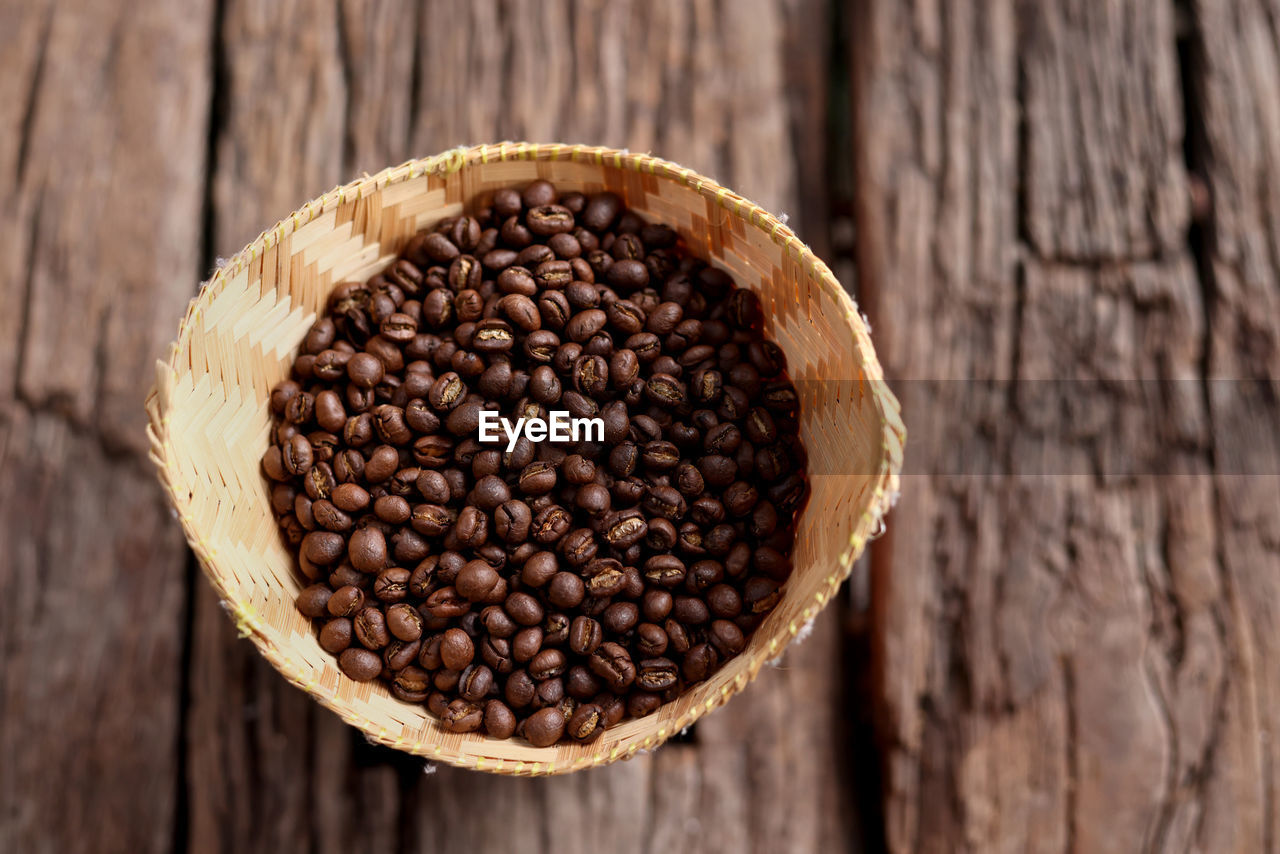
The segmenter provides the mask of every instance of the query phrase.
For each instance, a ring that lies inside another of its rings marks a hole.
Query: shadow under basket
[[[657,746],[743,689],[833,597],[896,496],[905,433],[897,402],[888,389],[862,319],[831,271],[777,218],[709,179],[661,159],[595,147],[506,143],[457,150],[392,168],[326,193],[265,232],[215,273],[189,307],[147,402],[151,454],[193,550],[238,628],[287,679],[377,742],[440,762],[507,774],[554,774],[605,764]],[[622,721],[592,744],[535,748],[524,740],[445,732],[424,706],[397,701],[379,681],[358,684],[340,673],[335,657],[320,649],[315,629],[293,604],[301,578],[272,516],[260,463],[270,433],[269,391],[288,373],[304,336],[338,282],[367,279],[391,263],[412,234],[488,201],[498,187],[522,187],[538,177],[550,180],[561,190],[614,191],[644,218],[676,228],[691,252],[726,270],[740,286],[757,291],[765,311],[765,332],[784,349],[801,401],[801,434],[808,451],[812,495],[798,522],[791,577],[781,601],[739,654],[706,681],[646,718]]]

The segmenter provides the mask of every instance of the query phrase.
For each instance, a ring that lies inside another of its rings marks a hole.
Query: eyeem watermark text
[[[567,410],[550,411],[548,419],[519,417],[514,423],[490,409],[480,412],[478,439],[483,443],[501,442],[503,432],[507,439],[507,452],[514,451],[521,434],[533,442],[551,441],[556,442],[604,442],[604,421],[600,418],[573,418]]]

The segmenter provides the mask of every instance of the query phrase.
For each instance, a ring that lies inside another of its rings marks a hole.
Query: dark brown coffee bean
[[[410,594],[409,586],[412,575],[408,570],[396,567],[383,570],[377,575],[372,588],[374,597],[386,603],[393,603],[402,601]]]
[[[391,691],[396,697],[407,702],[424,702],[430,694],[431,684],[430,673],[415,666],[408,666],[396,672],[391,685]]]
[[[603,641],[603,630],[599,622],[589,617],[583,615],[575,618],[571,625],[568,643],[571,650],[579,655],[588,656],[595,652]]]
[[[660,589],[649,589],[644,592],[642,602],[642,608],[645,619],[655,623],[659,623],[667,618],[673,605],[673,597],[668,591]]]
[[[685,679],[690,682],[697,682],[705,679],[712,674],[718,665],[718,656],[714,648],[706,643],[701,643],[690,648],[684,655],[681,669]]]
[[[639,608],[634,602],[613,602],[604,611],[601,617],[601,622],[606,630],[618,636],[624,635],[631,631],[639,622]]]
[[[313,584],[303,589],[296,598],[295,602],[300,611],[309,618],[319,618],[329,616],[331,612],[326,608],[333,592],[329,586],[321,584]]]
[[[542,621],[544,614],[543,609],[536,598],[527,593],[521,592],[516,592],[508,596],[504,604],[504,608],[510,617],[517,623],[523,626],[535,626]]]
[[[356,615],[364,605],[364,593],[360,588],[353,585],[346,585],[335,590],[332,596],[327,600],[326,607],[330,615],[337,617],[351,617]]]
[[[647,286],[649,282],[649,272],[643,262],[633,259],[637,256],[618,258],[618,251],[614,251],[615,262],[609,266],[606,276],[607,283],[621,294],[630,294]],[[624,250],[628,255],[635,250]],[[619,243],[615,241],[615,248]]]
[[[384,366],[377,358],[367,353],[357,353],[346,362],[346,372],[351,381],[358,386],[365,388],[373,388],[384,378]]]
[[[560,608],[569,609],[576,608],[584,600],[586,593],[586,588],[581,577],[575,573],[567,572],[558,572],[551,578],[547,588],[547,599],[553,605]]]
[[[515,499],[505,501],[494,511],[495,531],[502,540],[511,545],[517,545],[523,543],[528,539],[532,520],[532,513],[528,505],[523,501]]]
[[[648,658],[661,657],[668,647],[668,639],[666,634],[660,626],[651,622],[646,622],[638,625],[636,629],[636,649],[642,655]]]
[[[482,664],[470,666],[462,672],[458,684],[458,691],[462,698],[471,702],[481,703],[493,691],[495,684],[494,672],[487,666]]]
[[[386,610],[386,623],[389,631],[396,639],[406,642],[411,642],[419,639],[423,632],[423,620],[417,609],[407,603],[391,604]]]
[[[362,572],[372,573],[383,569],[387,562],[387,550],[385,536],[381,530],[373,527],[367,527],[356,531],[351,536],[348,547],[349,560],[356,569]]]
[[[572,520],[570,514],[563,508],[556,505],[550,505],[537,511],[534,516],[531,532],[536,541],[545,545],[556,542],[566,535],[570,529]]]
[[[654,713],[660,707],[662,700],[658,694],[646,692],[636,692],[628,696],[626,702],[626,713],[635,718],[641,718]]]
[[[365,682],[373,680],[382,672],[382,659],[375,653],[367,649],[356,647],[350,647],[341,652],[339,659],[339,667],[346,676],[357,682]]]
[[[535,747],[549,747],[561,739],[565,729],[565,719],[562,713],[555,707],[541,709],[529,717],[523,724],[522,731],[525,738]]]
[[[611,690],[622,692],[636,680],[636,669],[630,655],[625,648],[615,642],[605,642],[589,657],[589,666],[593,673],[605,680]]]
[[[573,341],[580,343],[585,341],[604,328],[608,318],[604,311],[597,309],[587,309],[572,316],[565,327],[566,336]]]
[[[656,692],[664,691],[675,686],[679,680],[679,670],[676,664],[667,658],[655,657],[641,661],[637,669],[636,685],[644,690]]]
[[[421,641],[405,642],[393,639],[383,651],[383,658],[387,668],[393,671],[402,669],[410,665],[417,660],[421,649]]]
[[[644,517],[638,510],[632,509],[611,514],[606,523],[604,537],[610,546],[619,549],[625,549],[637,543],[644,538],[647,532],[647,523]]]
[[[473,732],[479,729],[483,722],[484,713],[482,707],[464,699],[458,698],[448,703],[447,707],[440,716],[440,721],[443,728],[450,732],[457,733]]]
[[[603,232],[612,225],[622,210],[622,200],[615,194],[607,191],[595,194],[589,197],[581,218],[584,225],[595,232]]]
[[[684,404],[687,398],[686,390],[683,384],[677,379],[669,374],[661,373],[654,373],[646,383],[645,392],[648,399],[659,406],[674,407]]]
[[[563,652],[557,649],[542,649],[531,660],[528,667],[528,671],[531,677],[538,681],[554,678],[563,674],[567,665],[567,660]]]
[[[517,727],[517,720],[511,709],[501,701],[497,699],[486,702],[484,709],[483,725],[486,733],[492,737],[502,739],[510,738],[515,732]]]
[[[319,644],[325,651],[335,655],[340,653],[351,645],[353,636],[353,627],[350,618],[333,618],[325,623],[319,634]]]
[[[445,632],[439,647],[440,660],[445,667],[455,671],[461,671],[473,661],[475,650],[472,640],[462,629],[452,628]]]
[[[526,466],[521,472],[518,481],[520,491],[527,495],[541,495],[549,492],[555,487],[557,478],[554,466],[547,461],[536,461]]]
[[[566,208],[556,205],[547,204],[531,208],[526,214],[525,221],[529,230],[539,236],[547,236],[567,233],[573,230],[575,224],[573,214]]]
[[[357,639],[367,648],[375,651],[383,648],[390,642],[390,637],[383,612],[375,607],[365,607],[356,614],[353,621],[354,632]]]
[[[458,574],[455,586],[459,593],[473,602],[499,603],[504,598],[507,586],[505,581],[493,567],[483,560],[474,560],[466,563]]]

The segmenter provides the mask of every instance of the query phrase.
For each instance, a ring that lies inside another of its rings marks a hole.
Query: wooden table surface
[[[1273,0],[622,0],[429,0],[0,0],[0,640],[0,852],[76,851],[1005,852],[1266,851],[1280,843],[1280,448],[1280,5]],[[710,175],[782,213],[859,297],[912,432],[902,501],[847,592],[785,660],[680,742],[615,766],[551,780],[514,780],[437,767],[371,745],[282,680],[235,632],[195,567],[146,461],[142,398],[186,303],[215,264],[301,202],[357,174],[464,143],[505,139],[584,142],[651,151]],[[1088,395],[1043,380],[1090,380]]]

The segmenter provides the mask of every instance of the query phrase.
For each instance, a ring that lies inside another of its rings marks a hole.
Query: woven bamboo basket
[[[506,774],[556,774],[601,765],[654,748],[743,689],[832,598],[896,496],[905,433],[897,403],[885,383],[864,322],[831,271],[777,218],[708,178],[654,157],[595,147],[505,143],[458,150],[401,165],[325,193],[268,230],[215,272],[190,305],[147,401],[151,455],[193,550],[237,627],[286,678],[378,743],[450,764]],[[524,185],[539,177],[564,189],[613,190],[645,218],[673,226],[692,250],[759,294],[766,314],[766,333],[784,348],[801,400],[802,434],[810,456],[811,498],[800,518],[793,555],[794,571],[781,601],[741,653],[704,683],[645,718],[623,721],[592,744],[535,748],[524,741],[445,732],[423,706],[398,701],[379,682],[357,683],[345,677],[293,603],[301,582],[270,512],[260,461],[269,441],[268,391],[288,373],[305,333],[323,309],[331,287],[346,280],[365,280],[391,263],[412,234],[484,201],[499,187]]]

